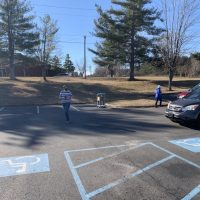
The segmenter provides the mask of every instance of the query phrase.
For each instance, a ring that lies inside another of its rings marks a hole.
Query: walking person
[[[155,107],[157,107],[158,101],[160,102],[160,106],[162,106],[162,93],[160,85],[158,85],[155,91]]]
[[[69,119],[69,110],[71,102],[72,96],[72,94],[70,90],[65,86],[63,86],[63,88],[60,93],[59,95],[59,99],[60,99],[64,109],[66,120],[69,124],[70,117]]]

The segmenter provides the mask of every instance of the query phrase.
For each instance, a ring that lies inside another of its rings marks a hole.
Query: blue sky
[[[57,46],[56,54],[64,58],[67,53],[69,53],[72,61],[76,66],[76,63],[83,64],[84,52],[83,39],[85,34],[87,37],[87,47],[94,47],[94,43],[98,40],[90,34],[94,29],[94,19],[98,16],[95,8],[95,4],[99,4],[104,8],[108,8],[110,5],[110,0],[56,0],[58,1],[52,0],[30,0],[31,4],[34,9],[34,13],[37,17],[36,20],[38,21],[40,17],[44,16],[45,14],[49,14],[53,19],[57,21],[58,26],[60,29],[57,35],[57,40],[60,41]],[[87,66],[91,66],[94,70],[94,65],[92,62],[93,53],[92,55],[87,49]]]
[[[83,65],[84,52],[83,39],[85,34],[87,37],[87,48],[92,48],[97,40],[98,39],[94,37],[90,34],[94,29],[94,19],[98,17],[95,7],[95,4],[101,5],[103,9],[109,8],[111,4],[111,0],[30,0],[34,13],[37,17],[36,20],[39,21],[39,17],[45,16],[43,15],[48,14],[55,20],[57,20],[58,27],[60,28],[59,32],[58,32],[56,40],[60,41],[57,45],[57,49],[55,54],[59,56],[63,59],[65,58],[66,54],[69,54],[75,66],[76,64]],[[88,72],[90,72],[90,66],[94,71],[95,66],[92,61],[93,54],[87,50],[87,62]],[[153,0],[153,6],[157,6],[160,4],[160,0]],[[193,50],[199,49],[199,45],[195,44]],[[195,27],[196,31],[200,29],[197,27]]]

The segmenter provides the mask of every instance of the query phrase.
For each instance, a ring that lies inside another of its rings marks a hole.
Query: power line
[[[82,39],[83,36],[79,34],[66,34],[63,36],[72,37],[78,38],[81,37]],[[90,35],[86,35],[88,39],[89,38],[95,38],[97,36]]]
[[[63,43],[76,44],[83,44],[85,43],[81,42],[76,41],[78,42],[74,41],[54,41],[58,43]],[[86,43],[89,44],[94,44],[96,43],[88,42],[90,43]]]
[[[55,13],[49,12],[54,15],[67,16],[80,17],[86,17],[91,18],[95,18],[96,16],[82,15],[77,15],[66,13]],[[36,13],[45,14],[49,14],[46,12],[40,12],[36,11]]]
[[[63,9],[79,10],[88,11],[96,11],[96,9],[85,8],[81,8],[75,7],[77,8],[73,7],[64,7],[66,6],[62,7],[53,5],[37,4],[32,4],[32,5],[44,7],[49,7]]]

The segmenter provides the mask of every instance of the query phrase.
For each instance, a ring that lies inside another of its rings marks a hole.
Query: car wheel
[[[170,119],[171,121],[175,123],[180,123],[178,121],[174,119]]]
[[[199,129],[200,127],[200,113],[199,115],[196,122],[196,125]]]

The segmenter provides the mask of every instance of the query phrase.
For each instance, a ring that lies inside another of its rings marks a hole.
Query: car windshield
[[[192,88],[191,91],[195,91],[195,90],[200,88],[200,84],[198,84]]]
[[[192,92],[188,94],[185,98],[186,99],[196,99],[200,100],[200,87],[198,87],[194,90],[192,90]]]

